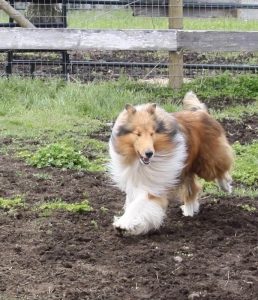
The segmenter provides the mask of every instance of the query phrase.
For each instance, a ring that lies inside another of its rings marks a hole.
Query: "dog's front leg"
[[[116,229],[121,231],[125,231],[133,235],[144,234],[153,229],[158,229],[163,222],[165,216],[165,212],[167,205],[167,201],[165,197],[157,197],[150,195],[146,192],[142,191],[139,191],[136,197],[131,201],[126,203],[125,212],[121,217],[115,217],[113,225]]]

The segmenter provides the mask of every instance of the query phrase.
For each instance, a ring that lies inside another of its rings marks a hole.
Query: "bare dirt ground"
[[[143,299],[189,299],[250,300],[258,299],[258,201],[247,197],[238,198],[230,196],[218,198],[210,196],[203,196],[200,214],[192,218],[182,216],[178,201],[171,202],[165,223],[159,231],[138,237],[119,237],[112,227],[113,215],[121,213],[124,199],[124,195],[113,187],[105,174],[47,168],[41,170],[28,166],[22,161],[15,158],[10,153],[0,156],[0,197],[10,197],[22,195],[26,204],[25,208],[10,212],[0,210],[0,300],[24,299],[32,300],[63,299],[73,300],[84,299],[122,299],[126,300]],[[60,211],[46,216],[32,208],[44,201],[60,198],[69,203],[77,202],[88,197],[93,209],[92,213],[76,214]],[[254,136],[245,137],[246,124],[238,127],[231,121],[225,122],[232,141],[238,140],[242,143],[250,142]],[[244,203],[257,208],[253,213],[243,209]],[[109,132],[96,134],[94,138],[107,139]],[[1,145],[11,144],[15,140],[6,138],[1,140]],[[47,175],[39,177],[39,173]]]

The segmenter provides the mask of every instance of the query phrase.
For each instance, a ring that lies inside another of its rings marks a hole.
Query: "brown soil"
[[[254,99],[242,98],[231,97],[233,98],[227,97],[224,97],[220,98],[215,98],[205,99],[204,101],[208,108],[212,108],[214,110],[222,110],[226,108],[227,107],[232,106],[245,105],[249,105],[255,102],[256,100]]]
[[[224,119],[220,122],[223,126],[227,135],[228,139],[231,143],[233,143],[237,141],[242,144],[249,143],[253,141],[258,139],[258,114],[253,114],[255,115],[246,115],[242,118],[241,122],[233,120],[228,119]]]
[[[253,300],[258,298],[258,238],[257,234],[258,218],[258,201],[247,198],[226,197],[219,199],[203,197],[200,214],[193,218],[182,217],[178,202],[171,203],[166,221],[160,231],[139,237],[118,237],[111,224],[114,215],[122,211],[124,195],[114,188],[104,174],[48,168],[40,170],[27,166],[24,162],[5,155],[0,157],[0,197],[10,197],[22,195],[26,203],[26,208],[10,212],[0,210],[0,249],[1,253],[0,270],[0,298],[5,300],[16,299],[67,299],[71,300],[84,299],[194,299]],[[84,214],[74,214],[66,212],[56,212],[49,216],[44,216],[32,208],[45,201],[60,198],[70,203],[84,200],[86,196],[95,210]],[[244,204],[257,208],[256,212],[248,212],[240,206]],[[13,139],[4,139],[5,144],[11,144]]]

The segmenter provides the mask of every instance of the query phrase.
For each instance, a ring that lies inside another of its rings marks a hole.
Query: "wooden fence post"
[[[27,28],[35,28],[35,26],[27,19],[18,11],[13,7],[6,1],[4,0],[0,0],[0,9],[2,9],[4,11],[12,18],[22,27]]]
[[[173,88],[174,89],[178,89],[182,86],[183,82],[183,55],[181,52],[177,52],[171,51],[173,52],[169,52],[169,86]],[[183,29],[183,0],[169,0],[169,8],[168,12],[169,22],[169,29]]]

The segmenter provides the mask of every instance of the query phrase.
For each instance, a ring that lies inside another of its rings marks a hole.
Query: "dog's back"
[[[186,168],[186,174],[193,173],[206,180],[218,180],[220,186],[225,190],[231,189],[224,184],[224,177],[229,178],[228,174],[233,164],[233,154],[232,149],[228,142],[223,128],[218,121],[215,120],[208,112],[208,110],[205,104],[201,102],[193,92],[189,92],[184,96],[183,105],[184,110],[174,114],[181,127],[181,129],[187,137],[188,145],[188,160]]]

